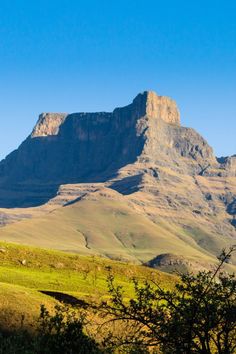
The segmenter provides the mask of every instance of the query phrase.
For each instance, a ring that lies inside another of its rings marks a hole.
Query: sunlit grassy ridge
[[[20,326],[22,314],[25,318],[24,322],[27,326],[36,321],[37,316],[39,315],[40,305],[44,303],[47,307],[52,308],[56,302],[52,297],[44,295],[39,291],[53,291],[60,292],[72,295],[77,298],[85,300],[89,303],[97,302],[108,295],[106,278],[107,280],[108,272],[114,274],[116,281],[124,287],[126,296],[129,297],[133,295],[132,277],[142,280],[153,278],[165,287],[170,288],[174,285],[175,277],[146,267],[119,262],[100,257],[92,256],[80,256],[76,254],[69,254],[58,251],[54,251],[6,243],[0,243],[0,306],[1,310],[0,319],[0,324],[4,327]]]

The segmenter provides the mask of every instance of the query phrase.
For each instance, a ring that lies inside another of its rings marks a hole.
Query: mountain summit
[[[180,126],[180,114],[176,103],[170,98],[158,95],[151,91],[145,91],[135,97],[132,103],[124,107],[116,108],[113,112],[85,113],[45,113],[41,114],[30,136],[0,163],[0,208],[27,208],[41,206],[40,210],[51,205],[56,208],[63,205],[70,209],[71,203],[82,203],[83,199],[105,198],[119,201],[147,219],[150,224],[162,226],[177,238],[200,252],[216,254],[223,246],[231,244],[235,238],[236,192],[236,156],[216,159],[211,147],[195,130]],[[145,256],[140,258],[147,260],[153,256],[158,256],[160,250],[142,251]],[[142,236],[151,244],[156,242],[150,240],[146,230]],[[133,247],[137,247],[134,234]],[[11,216],[8,215],[8,221],[12,222]],[[164,250],[169,254],[169,247]],[[159,240],[153,236],[152,240]],[[89,243],[90,237],[86,236]]]
[[[141,93],[136,96],[131,104],[125,107],[116,109],[111,113],[95,113],[98,117],[102,115],[106,115],[108,119],[108,117],[113,116],[113,119],[117,119],[119,112],[126,112],[128,121],[132,119],[139,119],[140,117],[147,116],[154,119],[161,119],[168,123],[173,124],[180,125],[180,115],[177,107],[175,102],[171,99],[167,97],[159,96],[153,91],[146,91]],[[38,121],[30,137],[40,137],[45,136],[58,135],[61,126],[70,115],[63,113],[42,113],[39,117]],[[91,117],[89,113],[80,113],[77,119],[82,117],[90,119]]]

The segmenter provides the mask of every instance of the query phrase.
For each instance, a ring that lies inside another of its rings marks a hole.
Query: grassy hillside
[[[131,278],[135,277],[141,280],[153,278],[167,288],[171,288],[176,280],[173,276],[141,266],[112,261],[101,257],[90,256],[82,256],[56,251],[52,251],[6,243],[0,243],[0,326],[9,329],[19,327],[24,315],[24,325],[31,329],[36,325],[36,320],[39,314],[41,304],[45,304],[50,309],[55,305],[56,301],[53,297],[45,295],[40,291],[49,292],[57,292],[71,295],[75,298],[84,300],[88,303],[96,302],[107,296],[107,287],[106,280],[109,269],[115,275],[116,281],[123,285],[126,292],[127,297],[132,296],[133,291]]]
[[[192,237],[190,232],[186,232],[176,225],[163,221],[155,223],[129,205],[125,199],[118,200],[105,197],[99,194],[94,194],[93,198],[81,200],[71,205],[59,208],[43,216],[35,217],[17,222],[0,229],[0,239],[5,241],[14,242],[48,248],[56,249],[83,254],[92,254],[97,255],[101,254],[109,258],[134,262],[139,263],[148,261],[159,254],[168,253],[183,255],[191,259],[196,260],[202,259],[205,262],[214,262],[214,255],[209,252],[205,246],[201,247],[198,237]],[[216,254],[213,243],[212,249]],[[209,239],[206,237],[205,243]]]
[[[40,311],[40,306],[43,304],[50,310],[52,311],[57,301],[52,298],[32,289],[25,287],[2,282],[0,282],[0,328],[9,331],[21,328],[22,326],[26,327],[29,331],[33,330],[37,324],[38,319]]]

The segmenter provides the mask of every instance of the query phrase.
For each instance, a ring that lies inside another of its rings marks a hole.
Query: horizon
[[[34,3],[27,1],[14,0],[10,3],[3,0],[0,5],[0,69],[1,79],[0,92],[2,100],[0,106],[0,159],[2,159],[21,144],[24,139],[29,135],[41,112],[46,112],[111,111],[116,108],[129,104],[138,93],[148,89],[162,96],[168,96],[175,100],[180,110],[182,125],[193,128],[205,138],[218,157],[236,155],[236,26],[234,16],[236,6],[235,2],[209,1],[206,5],[202,0],[195,4],[190,4],[183,1],[177,2],[173,0],[166,5],[159,1],[139,2],[122,0],[118,3],[92,0],[86,3],[73,0],[68,4],[63,0],[48,2],[44,0]]]

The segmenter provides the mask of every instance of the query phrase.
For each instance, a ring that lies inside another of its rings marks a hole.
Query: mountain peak
[[[146,116],[151,119],[160,119],[164,121],[169,124],[180,126],[180,114],[177,106],[174,100],[168,97],[156,95],[158,94],[153,91],[144,91],[143,93],[139,93],[134,99],[132,103],[126,107],[116,108],[113,113],[118,112],[118,116],[121,111],[125,112],[125,116],[130,120],[134,119],[136,120],[142,117]],[[60,129],[63,124],[68,117],[73,115],[74,117],[75,113],[71,115],[66,113],[52,113],[43,113],[39,115],[39,118],[31,134],[31,138],[39,137],[52,136],[58,135]],[[90,119],[96,115],[98,119],[102,118],[103,120],[105,116],[110,117],[110,113],[103,112],[92,113],[94,114],[86,113],[77,113],[76,115],[77,119],[86,118]]]
[[[164,96],[159,96],[156,92],[152,91],[145,91],[137,95],[133,101],[133,105],[138,106],[144,112],[140,112],[140,116],[145,115],[151,118],[160,118],[166,122],[170,124],[180,125],[180,114],[177,106],[175,101],[168,97]]]

